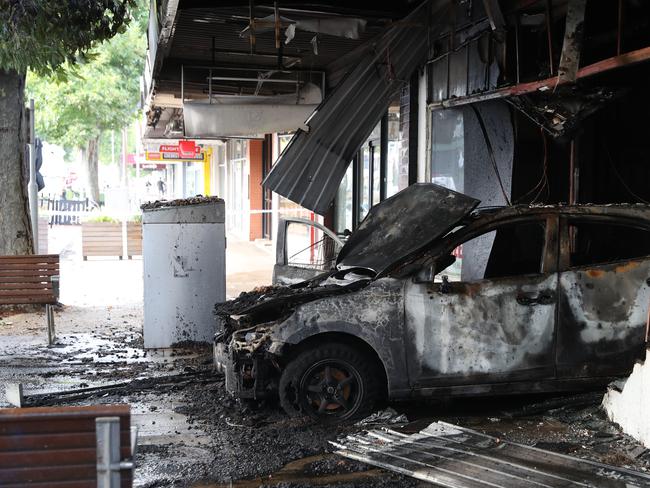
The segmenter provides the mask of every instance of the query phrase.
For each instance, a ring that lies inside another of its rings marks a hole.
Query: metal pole
[[[122,207],[123,212],[122,219],[122,253],[123,259],[128,259],[127,230],[127,213],[129,209],[128,198],[128,194],[127,177],[126,173],[127,169],[127,131],[125,126],[122,130],[122,177],[123,197],[124,199]]]
[[[120,417],[100,417],[95,419],[96,429],[97,476],[97,488],[119,488],[120,484]]]
[[[34,100],[30,99],[29,105],[30,131],[29,154],[29,166],[30,170],[28,187],[30,214],[32,230],[34,253],[38,254],[39,250],[38,239],[38,186],[36,180],[35,140],[34,117]]]
[[[136,149],[135,153],[136,175],[136,181],[134,199],[135,202],[139,207],[140,203],[139,189],[140,187],[140,154],[144,153],[142,142],[140,119],[140,116],[136,120],[136,124],[135,128],[136,132]]]

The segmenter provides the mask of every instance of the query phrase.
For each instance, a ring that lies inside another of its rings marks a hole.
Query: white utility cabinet
[[[190,341],[211,341],[216,331],[216,322],[213,312],[216,303],[225,301],[226,290],[225,279],[225,249],[226,245],[225,228],[225,210],[223,201],[215,201],[208,203],[143,209],[144,310],[144,348],[168,348],[179,342]]]

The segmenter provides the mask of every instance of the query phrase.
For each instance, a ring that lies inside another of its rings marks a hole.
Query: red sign
[[[194,141],[187,141],[179,141],[178,147],[179,147],[181,157],[192,157],[196,153],[198,148]]]
[[[196,154],[200,154],[202,148],[193,141],[179,141],[179,145],[159,145],[159,152],[164,153],[175,153],[180,154],[184,157],[192,157]]]

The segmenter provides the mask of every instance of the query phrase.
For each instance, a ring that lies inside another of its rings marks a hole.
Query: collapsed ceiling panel
[[[581,122],[623,94],[626,90],[602,87],[591,88],[573,86],[560,86],[554,92],[549,90],[530,94],[511,97],[506,100],[527,117],[554,137],[569,136],[580,128]]]
[[[349,164],[355,153],[386,111],[390,100],[409,79],[412,73],[425,61],[427,52],[427,3],[423,3],[402,21],[391,26],[376,40],[368,45],[366,54],[359,63],[321,105],[307,122],[308,130],[298,131],[263,183],[264,186],[317,213],[324,214],[332,201]]]

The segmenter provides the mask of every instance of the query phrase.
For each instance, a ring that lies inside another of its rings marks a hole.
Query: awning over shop
[[[307,122],[308,130],[299,130],[281,156],[263,183],[264,186],[317,213],[324,214],[333,199],[349,164],[355,153],[386,111],[390,100],[409,79],[412,73],[425,61],[427,52],[427,7],[424,3],[403,20],[392,25],[377,39],[368,44],[366,52],[358,64],[325,100]]]

